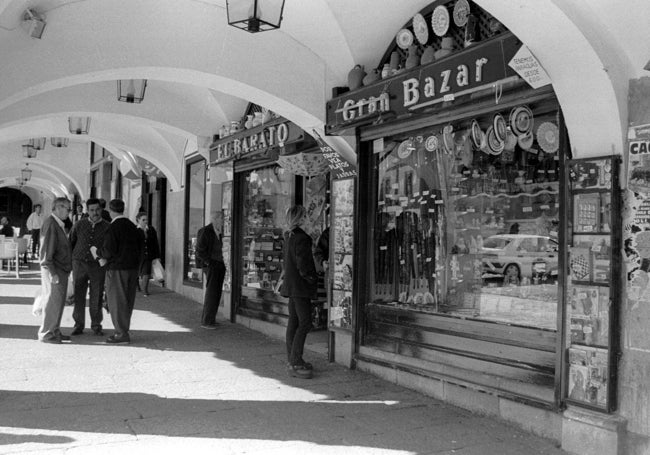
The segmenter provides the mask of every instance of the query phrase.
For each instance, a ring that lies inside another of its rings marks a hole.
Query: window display
[[[202,268],[197,264],[195,253],[198,230],[205,225],[204,213],[205,209],[206,164],[204,159],[200,159],[186,165],[186,193],[185,246],[184,277],[186,283],[200,285],[203,281]]]
[[[569,218],[569,249],[567,295],[567,341],[568,381],[567,396],[568,400],[584,406],[610,410],[614,408],[615,384],[610,383],[616,376],[612,370],[616,363],[613,359],[617,350],[615,337],[610,338],[610,334],[615,333],[615,319],[618,297],[618,278],[610,272],[615,262],[613,252],[620,250],[619,240],[612,237],[611,225],[620,220],[617,207],[612,207],[612,201],[618,201],[618,160],[611,158],[572,160],[567,163],[572,214]]]
[[[374,145],[374,163],[377,176],[371,298],[373,302],[418,311],[447,314],[556,330],[558,301],[559,139],[556,103],[539,102],[406,133],[383,138]]]
[[[352,304],[353,231],[354,209],[354,179],[333,181],[333,199],[334,223],[333,234],[334,244],[332,249],[333,253],[333,261],[330,261],[330,267],[333,267],[332,294],[330,313],[330,326],[349,329],[352,325]]]
[[[285,227],[285,213],[292,203],[293,197],[294,180],[292,175],[279,166],[271,166],[247,172],[245,176],[243,219],[243,254],[242,287],[261,289],[272,292],[278,292],[282,266],[283,231]]]

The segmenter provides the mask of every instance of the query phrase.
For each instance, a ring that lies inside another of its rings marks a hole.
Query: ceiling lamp
[[[43,150],[45,147],[46,140],[45,136],[40,138],[34,138],[30,139],[29,144],[30,146],[36,150]]]
[[[51,140],[51,146],[59,148],[63,147],[67,147],[69,143],[69,138],[59,137],[52,137]]]
[[[22,144],[23,152],[23,156],[26,158],[36,158],[37,154],[37,150],[32,147],[32,146],[28,144],[24,144],[23,146]]]
[[[32,171],[32,170],[28,168],[28,163],[26,163],[26,165],[27,167],[21,170],[21,176],[23,181],[26,182],[30,180],[31,179]]]
[[[25,183],[21,177],[16,177],[16,185],[23,187]]]
[[[227,0],[226,4],[227,8],[228,24],[234,27],[242,29],[252,33],[276,29],[280,27],[284,5],[284,0]]]
[[[32,9],[27,9],[23,14],[23,21],[28,24],[28,32],[32,38],[41,39],[46,24],[45,20],[43,16]]]
[[[79,135],[84,134],[88,134],[91,119],[88,117],[76,117],[72,116],[74,117],[69,117],[69,130],[71,134],[75,134]]]
[[[147,79],[129,79],[127,80],[118,80],[117,83],[118,101],[129,103],[140,103],[143,101],[147,83]]]

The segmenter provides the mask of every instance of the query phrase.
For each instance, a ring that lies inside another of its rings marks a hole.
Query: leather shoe
[[[103,330],[100,328],[94,328],[93,331],[94,335],[99,336],[103,336],[104,334]]]
[[[83,333],[83,329],[78,327],[75,327],[71,333],[69,334],[73,336],[84,334]]]
[[[288,365],[287,370],[290,377],[295,377],[305,379],[311,379],[313,376],[313,371],[307,368],[303,365]]]
[[[104,341],[108,344],[129,344],[130,342],[130,338],[126,336],[117,337],[113,335],[109,337]]]
[[[40,341],[44,343],[55,344],[61,344],[61,339],[57,337],[53,337],[51,338],[41,339]]]
[[[70,336],[61,334],[58,338],[62,341],[70,341],[71,339],[71,337]]]

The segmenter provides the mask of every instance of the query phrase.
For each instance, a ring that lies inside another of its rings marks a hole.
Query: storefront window
[[[557,324],[558,286],[559,133],[556,104],[538,103],[451,122],[384,138],[374,144],[374,160],[377,179],[371,289],[372,301],[418,311],[447,314],[554,330]]]
[[[201,285],[203,279],[202,274],[202,269],[197,265],[195,252],[197,241],[198,230],[205,225],[205,220],[204,213],[205,209],[206,167],[204,158],[190,163],[186,167],[186,180],[185,184],[186,198],[185,255],[184,268],[184,275],[186,283]]]
[[[278,293],[282,264],[283,232],[285,228],[285,213],[292,203],[293,199],[294,183],[293,175],[278,166],[270,166],[246,172],[244,176],[243,213],[243,266],[241,283],[243,287],[261,289]]]

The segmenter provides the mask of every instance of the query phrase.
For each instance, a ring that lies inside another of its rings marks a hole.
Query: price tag
[[[549,205],[545,204],[541,204],[543,205],[540,205],[540,209],[550,209]]]
[[[414,192],[413,196],[416,197],[420,196],[420,192],[418,191],[419,192]]]
[[[443,96],[443,101],[445,102],[454,101],[455,97],[455,95],[453,94],[447,94]]]
[[[534,211],[533,210],[533,208],[531,207],[522,207],[522,211],[525,213]]]
[[[385,245],[381,245],[379,248],[380,251],[385,251],[389,248]]]
[[[403,265],[405,264],[405,261],[404,260],[400,260],[400,264]]]
[[[421,195],[426,196],[430,194],[430,191],[426,190],[421,193],[423,194]]]
[[[470,213],[474,213],[475,211],[476,210],[472,207],[468,207],[470,208],[467,208],[467,212]]]
[[[583,331],[585,334],[589,334],[592,333],[592,327],[588,326],[584,326]]]
[[[597,253],[601,251],[601,244],[596,244],[595,242],[592,246],[591,251],[592,251]]]
[[[392,183],[391,188],[395,190],[399,190],[399,184],[397,183],[394,184],[393,185]]]
[[[589,171],[589,174],[595,174],[596,172],[595,168],[591,168]]]
[[[435,213],[435,209],[433,208],[429,208],[428,211],[428,213]]]
[[[426,205],[427,203],[427,201],[425,200],[420,200],[420,204],[422,205]]]
[[[495,212],[491,209],[488,209],[484,212],[487,214],[492,214]]]
[[[432,259],[431,257],[427,257],[425,260],[425,262],[429,263],[430,261],[431,263]]]
[[[385,201],[379,201],[378,204],[378,206],[382,206],[385,205]]]
[[[437,200],[436,199],[435,204],[440,205],[441,205],[445,202],[442,200]]]

